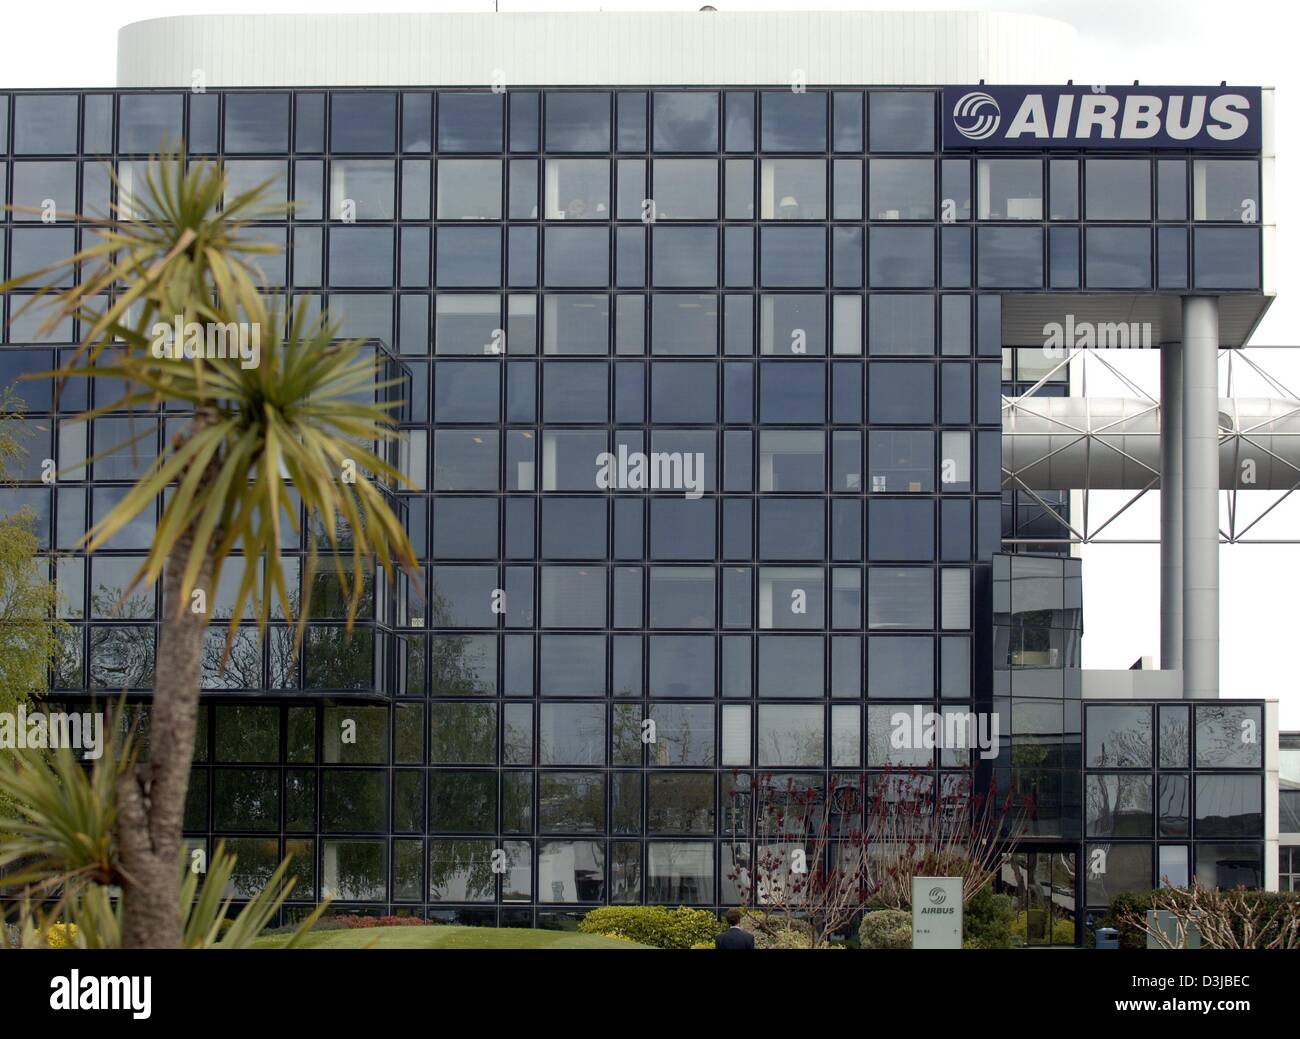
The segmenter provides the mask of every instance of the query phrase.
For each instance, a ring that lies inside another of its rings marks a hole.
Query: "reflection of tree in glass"
[[[604,776],[600,774],[568,772],[564,773],[544,772],[539,774],[538,809],[540,826],[543,832],[591,832],[603,830],[605,815],[605,789]]]
[[[339,573],[332,566],[318,570],[313,574],[311,583],[310,614],[312,619],[347,619],[348,597],[347,584],[340,581]],[[368,564],[362,579],[363,590],[356,616],[360,620],[372,619],[374,614],[375,580],[374,567]],[[335,564],[344,570],[344,582],[351,583],[353,567],[349,561],[340,560]],[[293,603],[296,614],[297,603]]]
[[[255,629],[244,628],[238,631],[226,658],[226,629],[222,627],[211,627],[206,634],[201,658],[202,689],[262,689],[261,640]]]
[[[497,712],[495,704],[483,703],[435,702],[430,704],[431,728],[431,744],[430,761],[434,764],[493,764],[496,759]]]
[[[533,772],[508,771],[502,774],[502,811],[501,824],[503,832],[524,833],[532,831],[532,806]]]
[[[642,711],[639,704],[615,702],[612,713],[611,732],[612,763],[616,765],[641,765],[641,753]]]
[[[216,794],[214,799],[216,828],[223,830],[275,830],[278,826],[278,791],[277,772],[272,769],[223,769],[215,772]]]
[[[477,637],[466,635],[438,634],[432,638],[429,670],[430,692],[434,695],[490,695],[494,693],[491,669],[487,660],[476,659],[475,647],[479,641]],[[431,625],[435,629],[445,629],[457,626],[454,610],[446,598],[431,581],[428,591],[427,601]]]
[[[305,652],[305,684],[307,688],[328,689],[371,689],[373,685],[373,629],[357,626],[349,633],[345,626],[312,626],[307,629]]]
[[[1258,708],[1221,704],[1219,705],[1196,705],[1196,763],[1198,767],[1223,767],[1258,766],[1261,762],[1259,713]]]
[[[154,593],[152,588],[137,591],[128,597],[123,597],[121,588],[101,584],[91,593],[92,617],[129,620],[139,620],[152,619],[154,615]]]
[[[1126,710],[1125,714],[1131,716],[1126,725],[1110,725],[1088,763],[1090,767],[1115,767],[1119,768],[1150,767],[1153,742],[1151,712],[1150,708],[1141,708],[1130,712]]]
[[[323,829],[344,832],[374,832],[386,829],[386,774],[373,770],[330,770],[324,773],[322,794],[321,821]]]
[[[1190,743],[1190,727],[1186,710],[1174,712],[1162,707],[1160,711],[1159,740],[1159,763],[1161,768],[1188,768],[1188,750]]]
[[[114,627],[92,627],[90,637],[91,679],[94,688],[118,690],[146,688],[152,685],[154,669],[154,630],[152,626]]]
[[[429,869],[429,898],[436,901],[448,900],[491,901],[495,894],[495,876],[491,867],[492,840],[443,840],[430,840]]]
[[[712,765],[714,743],[713,739],[712,708],[706,708],[707,718],[706,731],[696,734],[691,721],[698,712],[688,707],[678,706],[655,705],[651,710],[652,717],[657,715],[656,740],[651,746],[652,763],[663,766],[670,765]]]
[[[649,778],[650,787],[648,831],[664,833],[700,833],[712,835],[714,828],[715,799],[712,773],[672,773],[668,774],[651,774]]]
[[[251,898],[269,883],[270,879],[280,862],[277,839],[238,838],[227,838],[224,842],[227,851],[238,858],[225,895],[235,898]]]
[[[497,796],[497,774],[485,771],[464,772],[439,770],[429,773],[430,791],[430,830],[434,832],[467,833],[495,831]]]
[[[758,756],[761,763],[770,763],[792,766],[819,764],[824,760],[825,752],[822,725],[819,713],[817,719],[801,728],[792,730],[773,727],[765,733],[760,727],[760,737],[766,736],[759,747]]]
[[[383,841],[346,841],[326,841],[324,849],[324,883],[330,889],[322,893],[337,899],[366,901],[383,899],[386,887],[386,847]]]

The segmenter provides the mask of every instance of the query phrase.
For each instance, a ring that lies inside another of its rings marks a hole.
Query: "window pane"
[[[760,166],[760,217],[765,220],[824,220],[826,216],[826,161],[817,159],[763,159]]]
[[[547,704],[540,707],[539,749],[541,765],[576,765],[599,766],[605,764],[605,706],[599,703],[569,704]]]
[[[1089,837],[1124,836],[1152,836],[1152,777],[1148,775],[1112,775],[1090,775],[1086,777],[1086,832]]]
[[[1089,288],[1144,288],[1150,286],[1152,267],[1150,230],[1143,228],[1104,228],[1090,227],[1085,232],[1086,261],[1085,274]]]
[[[545,94],[546,146],[547,150],[580,152],[609,151],[611,142],[610,111],[610,94],[605,92],[568,92],[552,91]]]
[[[1142,159],[1108,160],[1091,160],[1085,160],[1085,215],[1087,220],[1136,220],[1145,221],[1151,219],[1151,175],[1150,160]]]
[[[1195,763],[1197,768],[1259,768],[1262,763],[1262,747],[1263,721],[1260,707],[1248,705],[1195,705]]]
[[[934,230],[926,227],[872,227],[869,232],[868,263],[868,281],[872,287],[932,287],[934,283]]]
[[[869,150],[873,152],[904,152],[931,151],[934,146],[934,93],[926,91],[892,92],[879,90],[869,92]]]
[[[789,705],[763,704],[758,707],[758,767],[825,767],[825,725],[823,708],[816,705]]]
[[[714,844],[707,842],[670,842],[656,841],[649,844],[647,850],[647,901],[654,904],[671,905],[708,905],[714,901]]]
[[[77,152],[78,96],[74,95],[19,95],[14,98],[13,144],[14,154],[71,154]],[[156,139],[142,149],[128,147],[128,141],[124,138],[122,144],[124,150],[158,151],[160,140]],[[161,100],[168,105],[175,99],[170,94]],[[5,128],[5,119],[0,115],[0,129]]]
[[[1196,838],[1225,838],[1262,837],[1264,833],[1262,782],[1258,776],[1198,775],[1195,779],[1196,828],[1195,833]]]
[[[583,220],[608,219],[610,198],[609,176],[611,168],[606,160],[569,159],[548,159],[546,163],[546,195],[545,218],[549,220]]]
[[[1150,706],[1089,705],[1086,709],[1086,721],[1087,735],[1085,765],[1090,767],[1149,768],[1152,762],[1152,714]]]
[[[341,93],[335,92],[330,99],[331,149],[335,152],[393,152],[396,146],[396,94],[384,92]]]
[[[762,92],[761,98],[762,135],[761,148],[766,151],[790,152],[799,151],[823,152],[827,146],[827,96],[824,92]]]
[[[225,94],[225,152],[230,153],[282,152],[288,148],[289,105],[290,95],[286,93],[232,93]]]
[[[932,629],[934,625],[934,572],[927,568],[873,567],[868,570],[867,598],[868,610],[867,624],[870,629]]]
[[[875,220],[932,220],[934,216],[934,166],[931,160],[903,159],[871,159],[870,163],[869,216]]]
[[[438,135],[437,148],[439,152],[500,152],[503,144],[503,95],[490,92],[468,93],[455,93],[441,92],[438,98]]]
[[[1010,220],[1042,220],[1042,164],[1040,160],[980,159],[977,165],[978,187],[978,215],[979,219]]]
[[[652,163],[653,191],[656,220],[693,219],[716,220],[718,215],[717,196],[717,161],[710,159],[657,159]]]
[[[501,161],[469,159],[462,160],[442,159],[438,164],[437,201],[437,218],[441,220],[496,220],[501,218],[502,166]]]

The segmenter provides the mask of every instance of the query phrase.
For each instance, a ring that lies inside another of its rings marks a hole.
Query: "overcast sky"
[[[1253,0],[1063,0],[923,3],[817,3],[816,9],[979,9],[1029,12],[1062,19],[1080,30],[1080,44],[1071,67],[1062,67],[1059,78],[1089,83],[1235,83],[1277,87],[1277,185],[1287,184],[1292,167],[1286,159],[1300,151],[1300,119],[1291,106],[1300,77],[1291,31],[1297,20],[1294,5]],[[1222,621],[1222,691],[1226,696],[1275,697],[1282,701],[1282,727],[1300,729],[1300,678],[1296,648],[1299,629],[1296,591],[1300,546],[1226,546],[1221,553]],[[18,4],[11,1],[5,9],[5,30],[0,40],[0,88],[112,86],[114,82],[116,30],[131,21],[184,13],[267,13],[265,5],[210,0],[192,12],[178,12],[173,3],[120,0],[112,4]],[[1085,550],[1085,666],[1125,668],[1142,655],[1159,656],[1158,547],[1094,545]],[[1297,254],[1280,235],[1277,283],[1282,292],[1252,342],[1265,346],[1300,344],[1300,293],[1287,291],[1296,283]],[[502,11],[589,10],[696,10],[704,3],[619,2],[587,3],[501,1]],[[1157,537],[1158,502],[1153,494],[1114,528],[1116,537]],[[1260,359],[1294,391],[1300,386],[1300,351],[1260,352]],[[1155,396],[1159,385],[1156,356],[1118,357],[1126,372]],[[314,1],[277,0],[275,13],[355,13],[363,4]],[[383,3],[382,11],[491,11],[489,3]],[[1270,517],[1275,536],[1300,537],[1299,500]],[[721,11],[803,9],[801,4],[709,1]],[[1278,191],[1272,220],[1286,229],[1297,211],[1288,192]],[[1115,496],[1097,495],[1092,507],[1100,512],[1115,507]],[[1259,511],[1258,493],[1242,496],[1243,512]],[[1121,393],[1095,378],[1088,388],[1095,394]],[[1236,392],[1250,396],[1253,390],[1244,384]]]

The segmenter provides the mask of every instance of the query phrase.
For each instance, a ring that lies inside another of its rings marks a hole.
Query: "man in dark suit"
[[[755,949],[755,941],[753,936],[739,927],[742,915],[738,908],[729,908],[725,914],[725,919],[729,927],[715,939],[715,948],[720,949]]]

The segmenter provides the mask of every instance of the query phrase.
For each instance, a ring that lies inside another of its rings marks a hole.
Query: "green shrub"
[[[987,884],[966,901],[963,916],[963,948],[988,949],[1013,947],[1012,924],[1016,916],[1014,900],[1008,895],[995,893],[991,884]]]
[[[1073,944],[1075,940],[1075,925],[1072,919],[1057,917],[1052,920],[1052,933],[1050,941],[1054,944]],[[1011,934],[1014,942],[1025,944],[1028,940],[1028,911],[1023,911],[1016,914],[1010,925]],[[1046,910],[1040,910],[1036,912],[1046,912]]]
[[[1093,927],[1085,937],[1085,944],[1090,947],[1095,947],[1095,932],[1098,927],[1109,927],[1118,929],[1120,949],[1146,949],[1145,933],[1120,921],[1121,912],[1125,909],[1129,909],[1144,917],[1151,904],[1155,891],[1146,892],[1123,892],[1113,898],[1106,913],[1094,921]]]
[[[800,931],[794,928],[783,927],[766,937],[766,942],[761,948],[780,949],[808,949],[812,947],[810,939]],[[756,947],[758,947],[758,941],[756,937]]]
[[[609,906],[595,909],[589,912],[578,925],[578,931],[596,935],[616,933],[630,940],[664,949],[688,949],[698,944],[712,941],[724,927],[710,911],[683,907],[673,909],[657,906]]]
[[[783,914],[748,911],[743,916],[739,926],[754,937],[756,949],[772,949],[811,948],[813,941],[812,926],[805,921]]]
[[[859,946],[864,949],[910,949],[912,940],[911,914],[901,910],[887,909],[865,913],[859,928]]]
[[[1093,930],[1085,937],[1086,945],[1095,948],[1095,929],[1102,927],[1112,927],[1118,929],[1120,949],[1146,949],[1146,935],[1144,931],[1124,922],[1125,910],[1137,917],[1144,919],[1147,910],[1151,909],[1153,900],[1159,892],[1155,891],[1122,892],[1113,898],[1105,915],[1094,921]],[[1300,903],[1300,893],[1257,891],[1244,891],[1245,896],[1264,911],[1264,916],[1258,923],[1265,924],[1279,913],[1285,911],[1288,906]],[[1238,939],[1242,937],[1239,930]]]

